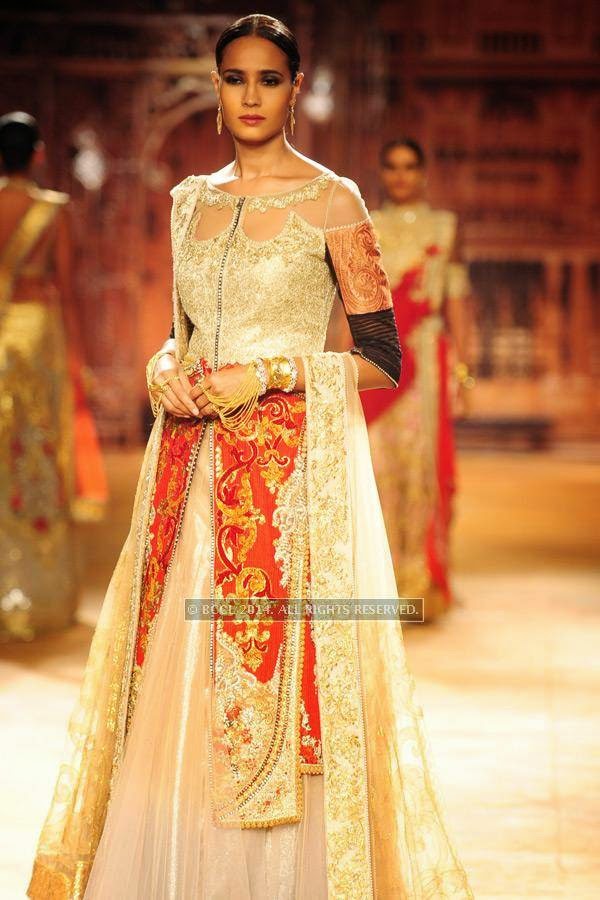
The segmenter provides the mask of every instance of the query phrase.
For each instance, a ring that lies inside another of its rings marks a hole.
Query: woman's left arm
[[[382,266],[380,249],[371,220],[356,184],[345,177],[337,183],[331,196],[325,226],[326,243],[331,263],[337,279],[339,292],[354,345],[350,352],[357,355],[359,389],[380,388],[394,388],[398,386],[401,368],[401,351],[388,278]]]

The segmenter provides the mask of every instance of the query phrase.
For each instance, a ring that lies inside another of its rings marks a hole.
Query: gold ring
[[[178,377],[177,375],[173,375],[158,384],[158,389],[161,394],[165,393],[169,385],[169,383]]]

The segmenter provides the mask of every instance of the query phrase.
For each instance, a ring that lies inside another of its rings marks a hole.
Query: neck
[[[295,153],[282,133],[261,144],[257,145],[235,140],[235,152],[234,173],[244,181],[280,173],[284,168],[286,161]]]

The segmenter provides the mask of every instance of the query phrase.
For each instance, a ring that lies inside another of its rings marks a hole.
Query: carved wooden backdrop
[[[462,220],[474,288],[471,360],[479,377],[472,398],[473,415],[548,415],[558,437],[600,437],[600,164],[600,7],[591,0],[517,0],[513,2],[462,0],[308,3],[268,4],[268,13],[285,16],[300,37],[306,81],[299,101],[297,147],[359,182],[371,207],[381,202],[377,181],[377,151],[382,142],[403,133],[421,140],[429,157],[428,192],[432,203],[457,210]],[[133,443],[141,438],[146,407],[143,362],[163,339],[170,323],[169,187],[189,173],[211,170],[230,159],[230,142],[214,130],[215,102],[209,78],[215,37],[226,22],[251,8],[210,3],[166,2],[120,3],[118,11],[97,13],[88,2],[45,4],[0,14],[0,110],[27,109],[39,118],[49,149],[46,184],[71,192],[76,223],[77,255],[76,279],[90,360],[99,385],[94,402],[105,440]]]

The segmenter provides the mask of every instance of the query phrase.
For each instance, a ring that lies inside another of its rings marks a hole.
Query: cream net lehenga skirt
[[[325,900],[327,893],[322,775],[303,775],[305,805],[302,822],[264,828],[225,828],[213,826],[209,801],[208,763],[210,711],[209,620],[185,621],[184,599],[209,597],[210,559],[209,481],[208,440],[203,439],[179,538],[146,661],[124,756],[108,808],[105,824],[85,893],[85,900],[244,900]]]

